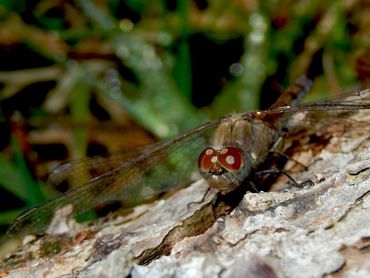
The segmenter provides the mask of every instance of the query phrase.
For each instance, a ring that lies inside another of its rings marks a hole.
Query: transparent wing
[[[178,185],[180,182],[188,180],[192,172],[196,170],[198,155],[209,142],[214,128],[219,124],[218,120],[203,125],[175,138],[135,150],[130,157],[121,166],[94,178],[88,182],[56,198],[30,210],[22,214],[17,218],[9,229],[9,233],[42,233],[54,214],[55,210],[69,204],[73,204],[73,214],[78,215],[94,207],[98,204],[118,200],[122,200],[128,204],[135,204],[162,192],[165,192]],[[78,173],[82,167],[80,163],[72,164],[67,167],[67,175]],[[90,161],[97,162],[94,159]]]
[[[47,183],[57,188],[60,185],[66,185],[68,189],[70,189],[85,183],[94,178],[118,168],[128,161],[136,157],[154,147],[154,144],[151,144],[136,148],[123,151],[106,156],[98,156],[79,159],[65,162],[57,166],[50,174],[48,178]]]
[[[327,112],[334,111],[354,111],[362,109],[370,109],[370,88],[362,91],[352,93],[344,94],[324,99],[318,102],[311,102],[294,106],[284,106],[266,110],[261,112],[263,114],[268,114],[291,113],[310,111],[322,111]]]
[[[284,122],[297,113],[305,113],[308,117],[325,119],[325,117],[341,117],[341,115],[345,115],[349,112],[357,112],[361,110],[370,110],[370,89],[361,91],[349,94],[338,95],[338,96],[328,98],[318,102],[313,102],[292,106],[287,106],[277,107],[257,112],[249,112],[245,113],[245,117],[248,118],[256,119],[263,122],[269,123],[274,127],[278,123]]]

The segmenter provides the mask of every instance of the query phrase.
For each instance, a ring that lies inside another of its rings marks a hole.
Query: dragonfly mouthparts
[[[227,172],[227,170],[225,168],[221,167],[214,167],[210,169],[209,172],[210,174],[215,175],[221,175]]]

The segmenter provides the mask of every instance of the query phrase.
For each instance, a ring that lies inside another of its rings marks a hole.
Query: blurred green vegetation
[[[18,213],[39,203],[52,195],[47,186],[37,180],[45,180],[46,174],[58,161],[86,156],[93,144],[109,152],[181,133],[207,120],[227,113],[252,110],[270,105],[282,89],[304,73],[315,79],[314,95],[319,96],[352,90],[369,84],[370,9],[367,1],[302,1],[280,0],[257,1],[155,0],[151,1],[135,0],[103,0],[27,1],[0,0],[0,131],[1,135],[0,172],[0,226],[4,229]],[[115,130],[124,130],[119,133],[103,134],[106,126]]]

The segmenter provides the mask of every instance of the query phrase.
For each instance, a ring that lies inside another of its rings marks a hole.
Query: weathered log
[[[3,263],[0,274],[9,277],[42,277],[124,277],[130,274],[134,277],[166,277],[170,276],[189,277],[312,277],[328,276],[370,277],[370,169],[370,113],[361,111],[355,115],[346,124],[340,119],[332,119],[330,127],[316,123],[311,131],[291,133],[284,150],[294,158],[285,165],[285,170],[291,174],[297,182],[309,180],[314,182],[301,187],[286,186],[287,180],[283,177],[278,179],[273,186],[274,192],[245,193],[242,188],[225,196],[210,193],[200,204],[208,187],[204,181],[198,181],[186,188],[153,203],[136,207],[132,213],[122,216],[109,216],[89,224],[78,224],[68,217],[68,208],[58,212],[47,236],[29,238],[20,251],[12,255]],[[309,167],[304,171],[293,159],[298,160]]]

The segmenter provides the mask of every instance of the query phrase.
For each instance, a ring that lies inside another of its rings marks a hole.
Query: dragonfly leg
[[[261,176],[267,174],[282,174],[284,175],[292,182],[294,186],[298,187],[302,187],[308,185],[308,184],[313,185],[313,182],[309,180],[301,183],[297,183],[289,174],[282,170],[277,168],[272,168],[274,169],[268,169],[259,171],[254,174],[257,176]]]
[[[286,154],[277,150],[270,150],[269,152],[283,157],[294,162],[295,163],[301,166],[304,170],[308,170],[308,166],[305,165],[297,160]]]
[[[187,205],[187,210],[188,210],[192,207],[190,206],[197,205],[198,205],[204,202],[207,197],[211,194],[212,194],[212,187],[208,187],[206,192],[203,195],[201,200],[200,201],[192,202],[188,204]]]
[[[256,193],[261,192],[261,191],[256,184],[252,181],[248,181],[249,187]]]
[[[305,165],[297,160],[286,154],[280,151],[279,150],[279,149],[283,142],[283,136],[281,135],[275,142],[271,147],[268,152],[270,154],[274,154],[285,158],[288,160],[290,160],[301,166],[304,170],[308,170],[308,166]],[[266,157],[266,159],[270,157],[268,154]]]
[[[299,185],[289,174],[282,170],[277,168],[272,168],[274,169],[267,169],[259,171],[254,174],[257,176],[262,176],[268,174],[282,174],[286,176],[290,181],[292,181],[295,186],[299,186]]]

